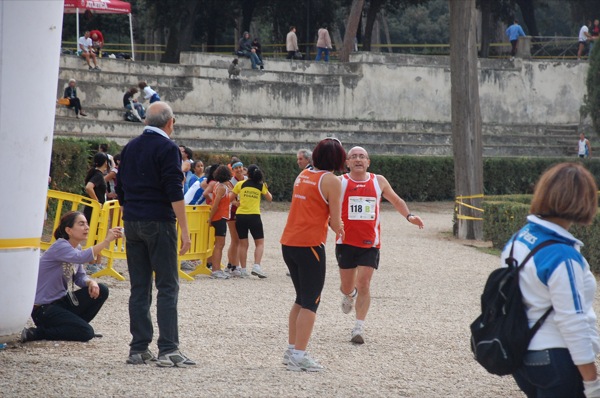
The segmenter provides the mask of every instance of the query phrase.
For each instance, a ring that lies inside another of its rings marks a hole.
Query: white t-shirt
[[[83,36],[79,38],[78,43],[80,45],[79,50],[81,50],[81,46],[83,46],[83,50],[81,51],[88,52],[90,48],[93,44],[91,37],[86,39],[85,36]]]
[[[586,35],[589,31],[588,27],[585,25],[580,29],[579,36],[579,41],[581,42],[585,42],[589,39],[588,38]]]
[[[578,142],[578,155],[587,155],[587,139],[582,140],[584,141],[580,140]]]
[[[144,94],[144,98],[147,99],[151,98],[155,93],[156,95],[156,91],[155,91],[149,87],[151,86],[146,86],[143,90]]]

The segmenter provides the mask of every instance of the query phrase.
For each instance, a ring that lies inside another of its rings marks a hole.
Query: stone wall
[[[451,138],[450,70],[447,57],[369,54],[365,53],[354,54],[349,64],[266,59],[264,71],[250,69],[249,59],[241,60],[243,70],[239,79],[228,79],[227,68],[233,57],[199,53],[182,53],[180,65],[172,65],[105,59],[101,61],[102,72],[90,72],[80,59],[73,56],[62,56],[57,94],[59,98],[69,78],[77,79],[81,101],[92,116],[87,119],[75,119],[63,108],[58,110],[55,128],[57,136],[100,136],[125,142],[139,133],[140,125],[122,121],[122,96],[127,87],[145,79],[177,113],[177,139],[194,148],[227,151],[293,152],[294,148],[309,146],[327,135],[339,136],[346,144],[366,144],[367,149],[382,154],[448,155],[452,153]],[[484,140],[484,154],[488,156],[563,155],[570,153],[579,122],[579,110],[585,91],[586,63],[517,60],[513,62],[506,60],[480,60],[480,92]]]

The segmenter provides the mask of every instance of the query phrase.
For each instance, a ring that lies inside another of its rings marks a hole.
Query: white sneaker
[[[232,269],[230,272],[230,276],[233,277],[241,277],[241,273],[240,269],[236,268],[237,269]]]
[[[317,362],[306,353],[299,361],[294,359],[293,355],[289,355],[289,359],[286,370],[300,372],[298,371],[317,372],[324,370],[324,367]]]
[[[364,327],[360,326],[355,326],[351,334],[351,342],[357,344],[364,344]]]
[[[243,278],[248,278],[250,276],[247,270],[247,268],[241,268],[240,273],[240,277]]]
[[[215,279],[229,279],[229,276],[222,271],[224,270],[219,270],[217,271],[212,271],[211,274],[210,278]]]
[[[180,266],[181,270],[186,271],[192,271],[196,268],[194,264],[190,261],[182,261]]]
[[[257,276],[262,279],[263,278],[267,278],[267,276],[262,270],[259,264],[254,264],[252,268],[251,274]]]
[[[344,314],[347,314],[351,312],[354,306],[354,299],[356,295],[356,289],[349,295],[344,294],[343,297],[341,305],[342,310]]]
[[[289,361],[293,354],[291,349],[287,348],[283,355],[282,365],[288,365]]]
[[[175,350],[175,351],[159,356],[156,362],[157,366],[162,367],[185,367],[192,366],[196,365],[196,362],[190,359],[183,354],[179,350]]]

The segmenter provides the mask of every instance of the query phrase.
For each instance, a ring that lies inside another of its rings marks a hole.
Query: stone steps
[[[316,130],[328,132],[381,132],[385,131],[394,132],[437,133],[451,134],[451,124],[439,122],[391,121],[322,119],[295,117],[278,117],[247,115],[196,113],[176,112],[177,125],[187,125],[201,127],[255,129],[308,130]],[[561,129],[549,129],[545,126],[505,126],[483,124],[483,134],[512,137],[524,136],[546,138],[551,137],[577,139],[577,126],[565,126]],[[93,106],[85,106],[86,113],[92,118],[102,121],[123,121],[123,115],[125,111],[122,107],[113,108]],[[64,107],[57,107],[57,116],[63,116],[68,117],[73,115],[72,111]]]
[[[439,155],[452,153],[452,136],[450,132],[442,130],[448,127],[440,123],[441,131],[373,130],[364,131],[332,130],[309,128],[302,124],[285,128],[277,127],[266,127],[262,124],[230,126],[187,124],[185,117],[178,116],[174,140],[195,149],[212,150],[233,149],[242,152],[279,152],[286,148],[309,147],[326,136],[334,136],[340,139],[346,147],[357,145],[369,147],[381,154],[406,154]],[[483,134],[485,153],[492,155],[502,153],[503,155],[515,153],[531,156],[534,151],[537,156],[543,153],[559,156],[564,154],[566,148],[570,148],[572,136],[548,136],[513,134]],[[63,115],[70,110],[63,109],[57,117],[55,125],[56,134],[66,136],[100,136],[123,143],[138,135],[144,127],[140,124],[118,120],[96,120],[90,109],[88,118],[75,119],[73,114]],[[122,112],[108,111],[112,119]],[[101,118],[106,110],[99,109],[97,115]]]

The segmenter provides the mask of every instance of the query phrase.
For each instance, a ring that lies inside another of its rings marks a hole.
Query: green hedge
[[[518,231],[527,222],[526,218],[529,213],[529,202],[524,202],[526,195],[513,195],[506,197],[507,201],[501,201],[502,198],[498,197],[493,201],[486,199],[483,204],[484,212],[484,239],[492,241],[494,248],[502,249],[514,233]],[[600,273],[600,214],[598,214],[591,226],[575,225],[569,230],[575,237],[583,242],[582,253],[589,263],[591,268],[594,273]]]
[[[452,200],[454,196],[454,163],[452,157],[382,156],[372,156],[370,171],[384,175],[398,194],[407,201],[429,201]],[[545,169],[554,164],[575,158],[485,158],[484,163],[484,192],[485,196],[519,193],[532,194],[534,184]],[[91,156],[96,152],[100,140],[78,140],[57,138],[54,142],[52,162],[53,188],[69,192],[80,193]],[[295,155],[249,154],[239,154],[240,159],[247,165],[257,163],[265,173],[266,180],[276,201],[290,201],[293,182],[299,171],[296,162]],[[206,166],[215,163],[227,163],[231,157],[231,153],[211,153],[196,151],[193,159],[201,159]],[[600,159],[591,159],[584,162],[594,175],[600,176]],[[110,142],[109,152],[114,155],[121,149],[116,143]]]

